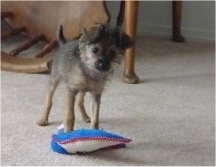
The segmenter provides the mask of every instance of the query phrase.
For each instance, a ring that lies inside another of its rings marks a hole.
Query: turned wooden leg
[[[181,34],[181,21],[182,1],[173,1],[172,4],[173,20],[172,18],[173,22],[172,21],[173,25],[172,38],[173,41],[178,42],[184,42],[185,40],[183,36]]]
[[[32,38],[32,39],[24,43],[20,46],[17,48],[13,49],[10,53],[10,55],[15,56],[16,56],[21,52],[25,50],[26,50],[31,47],[38,42],[43,39],[44,39],[44,35],[42,34],[41,34],[37,36]]]
[[[45,46],[39,53],[34,56],[34,57],[39,58],[43,57],[48,53],[52,51],[57,45],[58,44],[57,40],[54,40],[49,43],[50,44],[45,45]]]
[[[139,78],[138,77],[135,73],[134,71],[135,53],[135,45],[136,29],[137,23],[138,5],[138,1],[125,1],[125,14],[124,12],[125,18],[125,31],[130,37],[134,42],[134,46],[126,50],[125,55],[125,66],[123,80],[124,82],[133,84],[139,82]]]

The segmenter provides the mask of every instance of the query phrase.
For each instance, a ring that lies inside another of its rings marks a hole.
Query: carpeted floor
[[[133,140],[126,148],[100,151],[85,155],[63,155],[52,152],[50,148],[50,144],[51,134],[55,132],[62,121],[64,100],[63,95],[64,87],[60,86],[55,95],[54,100],[54,104],[50,119],[51,125],[46,127],[38,127],[36,123],[42,108],[44,96],[48,81],[48,75],[42,74],[21,74],[1,71],[1,165],[16,165],[25,166],[32,165],[61,166],[65,165],[70,166],[75,165],[79,166],[83,165],[87,166],[94,165],[122,165],[126,166],[139,165],[161,165],[215,165],[215,77],[214,42],[197,41],[181,43],[174,43],[166,39],[150,38],[139,37],[137,41],[136,73],[139,75],[141,83],[134,85],[130,85],[121,82],[122,67],[120,68],[115,75],[112,83],[102,96],[102,100],[100,118],[100,127],[104,129],[127,137]],[[87,128],[88,124],[81,122],[80,112],[76,112],[76,128]],[[86,99],[88,104],[88,96]]]

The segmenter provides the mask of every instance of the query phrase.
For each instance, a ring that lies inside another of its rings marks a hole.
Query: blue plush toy
[[[76,153],[85,153],[95,151],[101,149],[112,147],[124,147],[127,142],[128,144],[131,140],[115,134],[107,132],[103,130],[89,129],[79,129],[81,130],[77,130],[67,133],[60,132],[57,134],[53,134],[52,137],[51,146],[52,150],[56,152],[65,154]]]

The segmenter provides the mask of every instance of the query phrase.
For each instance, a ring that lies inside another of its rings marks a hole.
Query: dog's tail
[[[64,45],[66,42],[66,40],[63,33],[63,28],[61,24],[58,28],[57,35],[57,40],[60,46]]]

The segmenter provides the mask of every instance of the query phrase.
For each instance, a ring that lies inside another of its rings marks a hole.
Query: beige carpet
[[[37,127],[36,121],[41,111],[44,95],[48,80],[48,75],[38,74],[34,75],[13,73],[1,71],[1,165],[15,165],[26,166],[31,165],[35,166],[40,165],[52,166],[93,165],[143,165],[141,166],[150,165],[215,165],[215,158],[215,83],[215,77],[214,42],[197,41],[182,43],[174,43],[166,39],[147,38],[139,37],[137,41],[137,48],[136,71],[141,80],[140,84],[134,85],[125,84],[121,82],[122,67],[115,75],[112,83],[103,95],[102,100],[100,119],[100,127],[104,129],[124,136],[133,139],[133,142],[129,144],[127,148],[101,151],[85,155],[63,155],[52,152],[50,148],[50,142],[51,134],[56,131],[62,120],[62,115],[64,100],[63,95],[64,89],[62,85],[56,93],[54,99],[55,103],[50,117],[51,125],[47,127]],[[78,128],[88,127],[88,124],[81,122],[80,112],[76,112],[77,117],[75,126]]]

